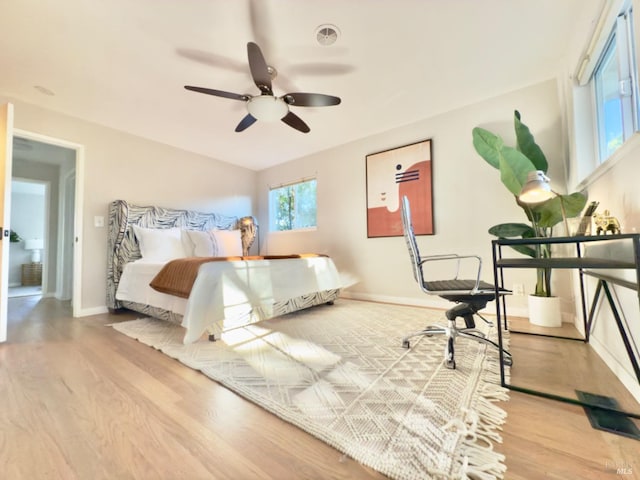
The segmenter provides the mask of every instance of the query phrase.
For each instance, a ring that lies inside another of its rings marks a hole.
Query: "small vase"
[[[562,323],[561,316],[561,312],[560,297],[546,297],[531,295],[528,298],[529,314],[529,320],[531,324],[544,327],[561,327]]]

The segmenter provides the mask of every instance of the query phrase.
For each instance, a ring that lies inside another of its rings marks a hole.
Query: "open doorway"
[[[18,191],[39,186],[44,188],[42,210],[33,210],[33,214],[42,215],[43,225],[40,232],[29,220],[38,221],[33,215],[22,218],[26,213],[20,206],[20,192],[16,196],[12,190],[12,202],[18,200],[18,206],[11,210],[11,227],[23,240],[15,249],[24,262],[18,266],[10,261],[14,269],[14,283],[16,282],[19,268],[22,284],[22,268],[37,278],[26,278],[27,283],[36,282],[41,274],[41,295],[65,301],[72,300],[74,268],[74,244],[75,186],[77,153],[72,145],[68,148],[61,142],[52,139],[51,144],[47,138],[27,133],[15,132],[13,141],[12,176],[12,187],[16,183]],[[18,230],[18,225],[23,229],[24,235]],[[33,252],[39,249],[39,255]],[[29,240],[33,241],[27,246]]]
[[[43,287],[43,281],[47,276],[46,268],[48,255],[47,247],[48,201],[49,183],[35,180],[26,180],[13,178],[11,185],[11,222],[9,264],[9,287],[8,298],[42,295]]]

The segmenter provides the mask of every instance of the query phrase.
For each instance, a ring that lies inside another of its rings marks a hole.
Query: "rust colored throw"
[[[200,268],[202,264],[211,262],[232,261],[271,260],[301,258],[326,257],[326,255],[309,253],[309,254],[276,255],[258,256],[203,257],[192,257],[176,259],[169,262],[161,269],[151,282],[150,286],[157,291],[183,298],[189,298],[193,286]]]

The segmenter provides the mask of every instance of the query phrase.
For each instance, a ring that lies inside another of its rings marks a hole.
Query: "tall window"
[[[311,179],[271,189],[269,196],[269,205],[270,227],[270,231],[282,231],[311,228],[316,226],[316,189],[317,183],[316,179]]]
[[[629,5],[617,18],[594,71],[592,80],[595,92],[596,120],[599,156],[600,163],[605,160],[630,137],[638,128],[638,106],[636,78],[636,69],[634,49],[634,38],[632,19],[632,9]]]

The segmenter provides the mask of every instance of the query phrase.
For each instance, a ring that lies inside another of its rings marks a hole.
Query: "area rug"
[[[408,333],[445,320],[443,311],[342,299],[332,305],[323,305],[227,332],[216,342],[201,341],[185,345],[183,328],[172,323],[146,318],[112,324],[113,328],[176,359],[329,444],[350,457],[394,479],[502,479],[505,472],[504,457],[494,450],[494,444],[501,441],[500,430],[507,414],[495,403],[508,398],[506,390],[500,386],[497,349],[460,338],[456,343],[456,370],[449,370],[443,366],[444,336],[414,338],[410,349],[401,348],[401,338]],[[496,333],[479,320],[477,327],[492,335]]]

